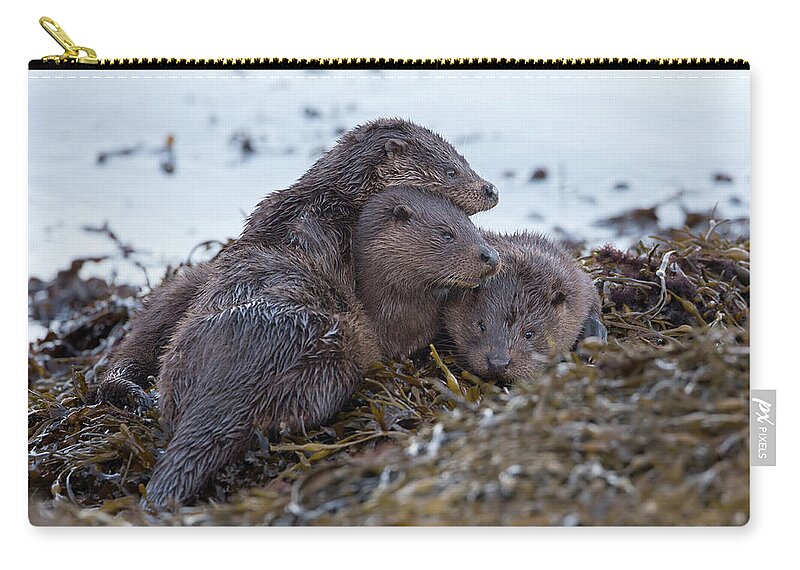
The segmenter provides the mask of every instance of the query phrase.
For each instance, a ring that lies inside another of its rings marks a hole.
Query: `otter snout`
[[[488,372],[491,377],[496,377],[503,376],[508,369],[511,363],[511,357],[507,354],[499,354],[493,353],[487,356]]]
[[[480,247],[480,258],[483,263],[488,266],[489,273],[492,274],[498,270],[500,263],[500,257],[498,252],[490,246],[485,244]]]
[[[499,197],[496,187],[490,183],[486,183],[482,189],[486,197],[490,199],[491,201],[495,203],[498,201]]]

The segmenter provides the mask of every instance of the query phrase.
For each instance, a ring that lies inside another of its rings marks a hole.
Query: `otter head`
[[[367,124],[353,131],[351,135],[355,140],[364,141],[369,140],[380,156],[376,171],[379,186],[383,188],[396,185],[417,187],[445,197],[469,215],[492,208],[498,203],[498,192],[494,186],[476,174],[464,157],[456,151],[454,147],[439,135],[425,128],[404,120],[394,119],[381,119]]]
[[[488,241],[500,251],[504,269],[478,288],[453,295],[444,312],[444,327],[454,342],[458,357],[464,366],[483,378],[509,382],[534,376],[556,355],[569,350],[580,333],[592,305],[592,297],[597,295],[588,276],[580,270],[574,260],[560,248],[538,236],[527,234],[508,236],[489,235],[485,232]]]
[[[354,236],[356,269],[359,282],[368,281],[380,287],[391,284],[408,291],[477,287],[483,279],[496,273],[500,267],[499,253],[485,242],[481,234],[463,211],[443,197],[414,188],[404,187],[391,187],[371,199],[361,213]]]

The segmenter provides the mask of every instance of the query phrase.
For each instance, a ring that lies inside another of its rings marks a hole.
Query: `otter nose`
[[[490,183],[486,183],[483,187],[484,192],[487,197],[493,200],[498,200],[498,193],[494,185]]]
[[[487,245],[482,245],[480,249],[480,257],[482,262],[488,265],[493,269],[497,267],[500,262],[500,258],[498,252],[493,248]]]
[[[500,357],[491,355],[487,357],[488,365],[488,369],[490,376],[500,376],[504,374],[508,369],[511,363],[511,359],[507,357]]]

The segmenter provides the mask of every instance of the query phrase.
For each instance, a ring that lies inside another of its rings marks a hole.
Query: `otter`
[[[476,289],[458,292],[451,296],[443,311],[443,329],[454,345],[456,358],[462,365],[481,377],[507,383],[533,376],[556,355],[569,350],[581,336],[598,336],[605,341],[605,329],[600,320],[600,299],[589,275],[579,268],[574,258],[561,247],[540,234],[524,232],[511,235],[504,235],[482,230],[486,242],[500,252],[503,266],[500,272]]]
[[[413,192],[397,190],[374,199],[365,207],[355,227],[353,239],[357,297],[364,307],[376,335],[382,359],[407,357],[429,343],[439,330],[440,310],[450,289],[479,287],[482,279],[497,272],[501,266],[498,252],[484,241],[468,217],[447,200],[421,191]],[[478,259],[489,269],[483,274],[470,269]]]
[[[162,421],[172,437],[147,486],[146,504],[159,508],[184,503],[195,497],[215,472],[241,454],[252,437],[254,424],[269,434],[281,430],[298,431],[323,423],[344,407],[358,387],[368,367],[389,352],[407,353],[427,342],[428,327],[421,327],[417,339],[405,334],[386,343],[380,339],[364,306],[356,296],[355,286],[338,250],[314,236],[326,236],[335,229],[321,225],[337,223],[308,216],[292,228],[309,248],[255,244],[226,250],[213,262],[210,277],[180,321],[161,359],[161,374],[157,377]],[[367,202],[357,228],[356,267],[372,277],[359,255],[375,260],[389,278],[401,281],[408,298],[437,300],[437,291],[473,286],[498,270],[499,253],[488,245],[463,211],[441,196],[407,187],[388,188]],[[406,313],[409,322],[416,322],[419,316]],[[416,247],[416,257],[408,251]]]
[[[97,388],[96,399],[101,402],[108,402],[121,407],[146,408],[152,406],[152,402],[144,389],[150,387],[152,380],[159,372],[159,358],[181,316],[187,311],[207,277],[207,266],[201,265],[193,267],[185,267],[165,280],[144,299],[143,307],[131,318],[132,326],[112,353],[108,367],[101,375]]]
[[[498,193],[494,186],[476,174],[465,159],[441,136],[426,128],[402,119],[378,119],[355,128],[343,135],[334,147],[317,160],[305,174],[290,187],[267,195],[250,215],[240,236],[231,247],[233,251],[210,264],[202,265],[172,279],[153,292],[132,320],[131,329],[111,355],[108,367],[100,377],[97,394],[98,399],[123,407],[148,405],[149,399],[144,391],[160,373],[159,358],[184,315],[200,294],[202,288],[227,262],[247,264],[250,246],[278,246],[313,254],[321,247],[337,250],[339,259],[333,264],[343,280],[352,279],[351,233],[360,212],[371,196],[392,185],[414,186],[445,197],[469,215],[489,209],[498,203]],[[306,232],[304,224],[309,219],[320,220],[315,232]]]

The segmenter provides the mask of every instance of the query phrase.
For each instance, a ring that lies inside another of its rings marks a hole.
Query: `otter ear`
[[[402,205],[396,205],[392,210],[392,216],[394,220],[399,221],[407,221],[411,219],[412,215],[412,211],[408,206]]]
[[[393,138],[388,140],[385,144],[385,148],[387,155],[392,156],[402,153],[406,151],[408,146],[407,142],[397,138]]]
[[[562,304],[563,304],[566,299],[566,295],[562,292],[561,291],[557,291],[553,296],[551,302],[552,306],[558,306]]]

